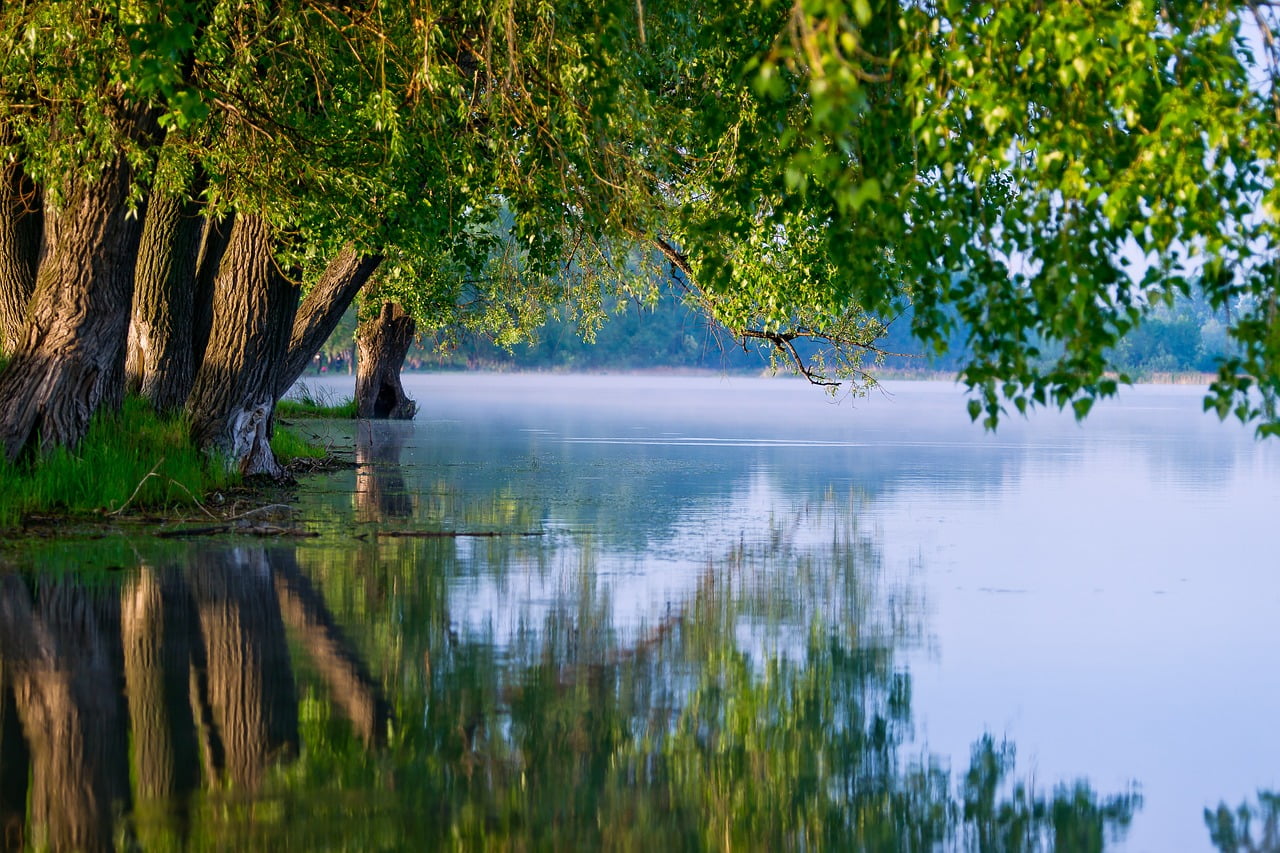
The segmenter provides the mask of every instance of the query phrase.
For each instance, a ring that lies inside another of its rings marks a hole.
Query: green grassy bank
[[[35,464],[9,463],[0,458],[0,530],[13,528],[29,515],[89,516],[128,510],[164,511],[194,506],[212,492],[233,487],[241,482],[240,476],[209,460],[190,441],[188,423],[184,416],[159,417],[142,398],[129,398],[119,412],[96,415],[83,441],[73,450],[58,448]],[[308,443],[288,428],[276,428],[271,447],[282,464],[299,457],[323,457],[326,450]]]
[[[311,388],[304,383],[299,383],[293,396],[279,401],[276,408],[276,416],[284,418],[351,419],[357,418],[357,404],[355,398],[339,398]]]

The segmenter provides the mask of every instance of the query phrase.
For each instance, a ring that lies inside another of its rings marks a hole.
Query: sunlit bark
[[[45,252],[37,274],[35,288],[11,363],[0,375],[0,444],[11,461],[38,443],[41,450],[77,443],[86,431],[91,416],[101,404],[118,405],[123,392],[122,371],[140,225],[125,203],[133,173],[122,155],[91,181],[78,176],[68,181],[65,204],[50,213],[56,220],[47,224]]]
[[[400,377],[406,355],[413,341],[416,327],[415,321],[397,303],[383,303],[378,316],[360,324],[356,333],[357,362],[356,399],[359,418],[392,419],[412,420],[418,407],[404,392]]]
[[[152,192],[147,204],[135,275],[135,287],[126,361],[126,379],[130,388],[150,400],[157,411],[167,412],[179,410],[186,401],[195,377],[195,321],[197,310],[197,259],[204,223],[198,203],[167,192]]]
[[[213,321],[208,345],[187,406],[194,438],[201,447],[246,475],[263,474],[279,480],[286,475],[269,447],[270,425],[277,398],[277,371],[284,358],[297,306],[298,289],[281,274],[272,255],[270,228],[257,216],[241,215],[236,218],[215,279]]]
[[[19,341],[29,301],[34,289],[39,260],[43,225],[43,198],[37,187],[26,175],[18,160],[0,164],[0,355],[13,351]],[[0,128],[0,140],[5,132]]]

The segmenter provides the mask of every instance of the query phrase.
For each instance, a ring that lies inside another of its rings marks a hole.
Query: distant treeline
[[[463,334],[453,347],[441,349],[434,338],[425,336],[409,354],[407,366],[424,368],[561,370],[568,371],[630,370],[659,368],[740,371],[760,371],[769,365],[768,353],[753,342],[744,347],[742,341],[733,339],[723,327],[709,325],[707,318],[668,292],[652,308],[633,301],[621,300],[591,340],[585,340],[569,309],[561,308],[550,313],[535,342],[516,346],[509,351],[476,334]]]
[[[482,335],[462,334],[453,347],[440,348],[437,337],[425,335],[409,353],[405,366],[411,369],[506,369],[580,371],[656,369],[695,369],[754,373],[769,367],[769,351],[760,344],[733,338],[723,327],[709,325],[705,317],[682,302],[674,293],[666,293],[652,308],[635,302],[619,302],[591,341],[585,340],[567,308],[551,312],[536,341],[506,350]],[[1225,315],[1217,314],[1201,301],[1181,298],[1171,306],[1159,306],[1145,322],[1124,339],[1114,353],[1116,367],[1138,380],[1164,373],[1215,371],[1217,359],[1230,352]],[[956,372],[970,356],[963,328],[951,336],[948,352],[940,356],[925,353],[911,334],[909,312],[893,321],[878,346],[888,354],[881,367],[895,371]],[[321,352],[320,361],[331,370],[349,370],[355,323],[349,317]]]
[[[1218,360],[1232,352],[1232,345],[1226,334],[1226,318],[1223,312],[1215,312],[1202,300],[1179,298],[1171,306],[1157,305],[1141,325],[1126,336],[1109,356],[1116,369],[1136,380],[1148,379],[1154,374],[1188,372],[1211,372],[1216,370]],[[910,332],[909,313],[890,325],[889,333],[879,343],[886,352],[910,354],[907,358],[887,358],[884,365],[896,369],[921,369],[949,372],[958,370],[970,356],[964,329],[957,329],[951,336],[947,353],[940,356],[924,354]],[[1045,358],[1056,357],[1060,351],[1043,345],[1041,349]]]

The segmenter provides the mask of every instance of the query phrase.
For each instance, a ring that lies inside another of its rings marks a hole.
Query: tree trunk
[[[208,347],[187,405],[196,444],[245,475],[263,474],[279,480],[288,476],[272,454],[269,442],[271,420],[277,398],[277,377],[297,308],[297,288],[280,273],[272,256],[270,233],[264,221],[250,214],[236,217],[214,284],[214,314]]]
[[[358,326],[356,335],[357,359],[356,399],[358,418],[412,420],[417,410],[416,403],[405,394],[401,381],[400,373],[415,332],[415,321],[397,304],[388,302],[383,304],[379,316]]]
[[[212,328],[214,287],[218,271],[229,243],[234,216],[228,216],[208,220],[202,234],[198,250],[192,330],[193,376],[197,375],[202,365]]]
[[[337,326],[343,315],[365,283],[370,279],[382,261],[382,255],[358,255],[352,245],[348,244],[332,259],[321,276],[303,300],[295,319],[286,360],[280,372],[276,397],[283,397],[302,374]]]
[[[0,164],[0,355],[11,353],[17,348],[31,296],[34,290],[40,254],[43,223],[42,194],[15,160],[6,164]]]
[[[265,548],[237,548],[198,554],[191,575],[206,657],[205,679],[211,721],[221,743],[225,772],[233,783],[255,789],[270,761],[296,752],[298,740],[298,706],[285,632]]]
[[[73,446],[82,438],[99,404],[117,405],[122,393],[122,370],[140,226],[126,205],[132,172],[124,157],[117,157],[93,183],[74,177],[69,179],[65,203],[46,224],[46,245],[24,326],[13,359],[0,375],[0,443],[8,459],[15,460],[38,442],[44,452],[58,445]]]
[[[153,193],[148,202],[138,254],[131,326],[129,330],[126,378],[129,387],[148,399],[158,412],[166,413],[181,409],[191,389],[195,374],[196,267],[204,221],[200,215],[200,204],[168,193]]]

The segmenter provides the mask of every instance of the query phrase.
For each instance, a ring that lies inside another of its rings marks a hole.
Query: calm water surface
[[[1132,388],[1081,425],[1049,413],[1011,422],[990,436],[968,422],[960,393],[950,384],[902,383],[867,399],[834,401],[800,382],[755,379],[437,375],[406,380],[422,411],[412,424],[302,424],[355,457],[357,468],[307,480],[289,525],[319,535],[291,540],[117,537],[0,555],[0,675],[3,679],[0,812],[8,837],[54,846],[422,848],[792,848],[1023,849],[1213,850],[1203,810],[1257,802],[1259,792],[1280,789],[1278,655],[1280,450],[1200,413],[1198,389]],[[347,395],[351,384],[335,378],[310,385]]]

